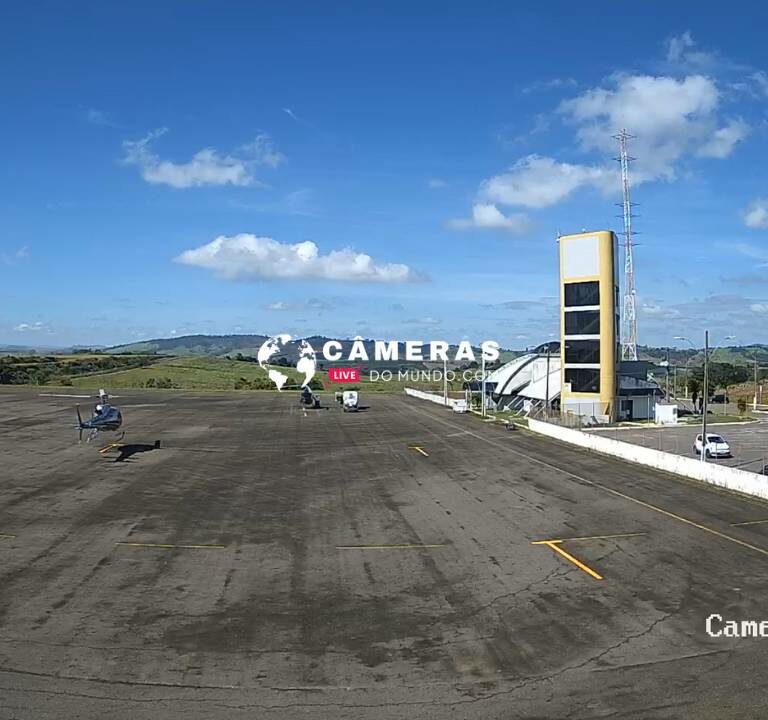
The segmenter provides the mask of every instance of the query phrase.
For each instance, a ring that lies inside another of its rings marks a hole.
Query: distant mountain
[[[149,340],[106,348],[104,353],[128,353],[182,356],[229,356],[234,357],[239,353],[245,356],[255,356],[263,342],[269,337],[265,335],[244,334],[242,335],[193,335]],[[336,340],[341,343],[343,356],[347,356],[354,341],[350,339],[340,339],[317,335],[305,338],[317,352],[327,341]],[[284,358],[296,360],[299,339],[288,344],[284,352],[273,356],[274,361]],[[501,350],[501,360],[506,361],[523,354],[519,351]],[[374,339],[364,339],[363,343],[370,358],[374,356]],[[401,341],[399,345],[399,355],[402,359],[405,354],[405,344]]]
[[[184,356],[220,356],[239,353],[246,355],[255,354],[268,336],[264,335],[238,334],[236,335],[191,335],[168,338],[154,339],[107,348],[104,352],[115,353],[133,353]]]
[[[261,334],[235,334],[231,335],[192,335],[168,338],[160,338],[106,348],[101,352],[110,353],[133,353],[175,356],[235,356],[239,353],[245,356],[256,356],[259,348],[269,336]],[[701,365],[703,360],[703,350],[690,348],[666,348],[647,346],[638,346],[638,358],[659,364],[669,359],[670,365],[685,366],[687,362],[691,366]],[[729,363],[739,365],[753,365],[755,353],[760,365],[768,365],[768,344],[756,344],[747,346],[723,346],[711,348],[711,359],[715,362]],[[328,340],[337,340],[342,343],[343,355],[347,355],[353,343],[352,339],[340,339],[316,335],[305,338],[318,352]],[[287,345],[285,352],[274,356],[276,360],[282,357],[295,360],[298,339]],[[501,357],[502,363],[524,354],[525,350],[502,350]],[[374,340],[368,339],[363,341],[369,356],[373,357]],[[399,352],[401,359],[405,353],[404,344],[401,340]]]

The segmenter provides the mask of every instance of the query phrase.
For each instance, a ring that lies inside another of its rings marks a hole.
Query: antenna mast
[[[623,308],[622,307],[621,360],[637,360],[637,329],[636,306],[636,293],[633,260],[632,209],[634,205],[630,199],[629,162],[635,159],[628,155],[628,140],[633,138],[626,129],[622,129],[614,138],[619,142],[619,155],[618,160],[621,168],[623,219],[624,254],[625,258]]]

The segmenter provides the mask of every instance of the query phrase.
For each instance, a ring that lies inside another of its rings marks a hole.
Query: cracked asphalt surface
[[[768,639],[709,639],[704,620],[713,612],[731,619],[768,619],[768,523],[732,524],[768,519],[768,506],[521,432],[510,432],[401,395],[362,397],[369,409],[348,415],[335,406],[302,412],[292,392],[225,395],[124,391],[115,400],[125,414],[126,446],[118,455],[75,443],[73,398],[45,397],[33,390],[0,390],[0,719],[145,719],[428,718],[764,718],[768,697],[764,678]],[[531,543],[554,538],[566,552],[604,578],[596,580],[550,547]]]

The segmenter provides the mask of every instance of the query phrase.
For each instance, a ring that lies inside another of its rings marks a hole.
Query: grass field
[[[269,390],[274,388],[267,376],[267,372],[256,363],[218,358],[199,358],[177,357],[161,359],[148,366],[81,376],[71,378],[72,386],[80,388],[105,388],[109,389],[158,387],[191,390]],[[365,392],[402,392],[406,386],[438,391],[442,390],[441,383],[428,383],[394,379],[389,382],[371,382],[363,375],[361,382],[354,386],[326,382],[327,374],[319,370],[316,379],[324,382],[325,390],[348,389],[356,387]],[[304,377],[291,368],[275,367],[289,377],[288,385],[299,383]],[[461,391],[461,381],[448,385],[452,396]]]

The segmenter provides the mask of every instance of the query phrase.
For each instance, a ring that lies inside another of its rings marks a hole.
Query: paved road
[[[741,424],[727,423],[717,423],[717,416],[712,416],[709,421],[708,432],[720,434],[726,438],[731,447],[732,457],[712,459],[712,462],[737,467],[757,473],[768,463],[768,418],[764,417],[758,422]],[[689,457],[696,457],[692,451],[694,439],[701,431],[700,426],[687,425],[672,427],[648,427],[632,429],[620,428],[591,431],[607,437]]]
[[[0,719],[157,719],[416,718],[762,718],[768,698],[765,687],[768,639],[709,639],[704,618],[715,612],[734,619],[768,619],[768,521],[767,506],[518,432],[510,433],[416,400],[375,396],[365,412],[299,411],[292,395],[122,394],[130,447],[116,458],[73,443],[71,400],[18,391],[0,391],[0,615]]]

